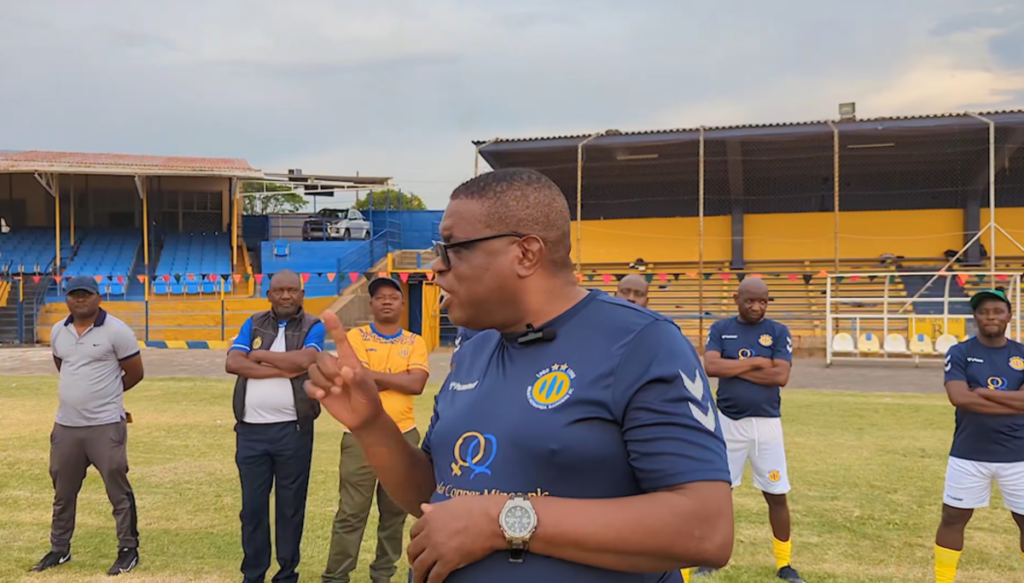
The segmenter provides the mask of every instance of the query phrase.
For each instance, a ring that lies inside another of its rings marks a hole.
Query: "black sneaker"
[[[139,561],[138,549],[125,547],[118,550],[118,557],[108,572],[108,575],[114,576],[129,572],[136,567]]]
[[[48,552],[39,562],[30,568],[30,572],[40,572],[50,568],[59,566],[70,561],[72,557],[70,550],[62,553],[53,551]]]
[[[777,577],[789,583],[805,583],[804,581],[795,569],[788,565],[778,570]]]

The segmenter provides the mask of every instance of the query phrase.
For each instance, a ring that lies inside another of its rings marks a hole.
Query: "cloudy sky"
[[[268,172],[298,167],[308,172],[394,176],[399,186],[420,194],[431,208],[442,208],[451,189],[473,173],[473,139],[582,133],[612,128],[632,130],[835,118],[837,103],[856,100],[860,117],[1024,107],[1024,3],[1020,0],[869,0],[851,2],[733,0],[727,3],[684,0],[649,0],[632,3],[608,0],[427,1],[253,0],[101,1],[35,0],[4,3],[0,28],[0,148],[240,157]]]

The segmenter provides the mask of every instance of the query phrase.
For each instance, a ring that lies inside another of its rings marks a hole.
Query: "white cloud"
[[[699,1],[651,0],[642,11],[612,0],[521,1],[500,4],[458,0],[368,2],[335,0],[239,0],[155,2],[43,0],[11,4],[0,21],[0,111],[17,113],[4,118],[0,147],[244,157],[268,171],[296,167],[312,172],[390,175],[440,209],[451,189],[473,173],[473,139],[579,134],[609,129],[634,130],[835,118],[837,102],[856,100],[860,116],[902,115],[974,108],[1024,107],[1024,56],[1014,42],[1024,28],[1024,12],[996,0],[892,0],[863,3],[852,11],[812,0],[792,0],[784,4],[738,0],[730,8]]]

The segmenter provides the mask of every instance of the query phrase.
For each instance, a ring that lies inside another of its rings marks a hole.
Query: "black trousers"
[[[271,550],[269,502],[272,485],[275,491],[275,525],[276,553],[279,570],[273,578],[274,583],[292,583],[298,581],[297,567],[300,561],[300,548],[303,531],[313,443],[312,424],[302,428],[296,421],[287,423],[259,424],[237,423],[235,428],[237,445],[236,458],[242,489],[241,539],[244,555],[241,568],[245,583],[262,583],[271,564]]]
[[[51,547],[53,551],[63,553],[69,550],[76,520],[77,498],[86,475],[88,466],[93,465],[101,476],[112,507],[116,525],[119,547],[137,548],[139,544],[136,503],[131,485],[128,478],[127,441],[127,426],[124,420],[116,423],[95,426],[71,427],[55,424],[51,433],[50,472],[55,492],[51,528]]]

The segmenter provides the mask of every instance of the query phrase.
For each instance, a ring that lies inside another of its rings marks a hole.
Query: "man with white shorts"
[[[998,486],[1006,507],[1021,530],[1021,552],[1024,557],[1024,390],[1024,345],[1006,337],[1007,327],[1012,318],[1011,306],[1003,290],[983,290],[972,296],[970,303],[978,330],[977,335],[949,349],[944,362],[944,382],[949,399],[956,409],[956,425],[946,473],[942,515],[935,542],[935,583],[950,583],[954,581],[963,547],[965,529],[975,509],[988,506],[993,482]]]
[[[761,278],[749,277],[742,281],[734,295],[739,315],[718,321],[710,329],[704,356],[706,376],[719,378],[717,397],[723,434],[726,441],[733,489],[740,485],[746,462],[750,460],[755,488],[761,490],[768,505],[778,577],[791,583],[803,583],[803,579],[790,564],[792,545],[790,529],[790,516],[786,494],[790,489],[781,421],[780,388],[788,383],[792,361],[792,339],[787,326],[765,317],[770,298],[767,285]],[[697,575],[708,573],[709,569],[699,569]]]

